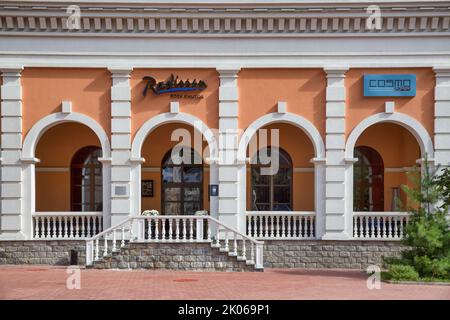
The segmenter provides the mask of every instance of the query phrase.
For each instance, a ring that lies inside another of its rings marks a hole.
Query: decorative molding
[[[26,4],[20,4],[13,6],[0,6],[0,33],[6,34],[23,35],[30,34],[84,36],[100,35],[105,36],[131,34],[144,36],[165,35],[185,36],[191,34],[210,36],[277,36],[284,35],[302,36],[312,34],[319,36],[336,36],[350,34],[379,34],[390,35],[394,33],[404,34],[425,33],[448,33],[450,29],[450,16],[447,5],[435,5],[431,7],[409,6],[405,8],[397,8],[379,4],[383,13],[381,30],[367,30],[364,22],[368,15],[365,10],[369,4],[353,4],[347,7],[315,5],[314,8],[309,5],[298,3],[293,7],[264,7],[256,3],[246,7],[222,8],[218,2],[215,8],[203,8],[197,4],[186,7],[171,8],[162,6],[156,7],[131,7],[110,7],[106,4],[98,4],[80,5],[81,15],[79,29],[68,30],[66,7],[49,3],[48,6],[36,8]]]

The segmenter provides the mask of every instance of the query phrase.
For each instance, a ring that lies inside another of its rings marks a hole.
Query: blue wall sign
[[[210,197],[217,197],[219,192],[219,188],[217,184],[211,184],[210,187],[210,191],[209,189],[210,193]]]
[[[408,97],[416,95],[416,74],[372,74],[370,75],[364,75],[364,97]]]

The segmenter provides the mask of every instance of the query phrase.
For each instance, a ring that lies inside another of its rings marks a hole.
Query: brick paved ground
[[[67,276],[65,267],[28,266],[0,266],[0,299],[445,299],[450,300],[450,286],[441,286],[397,285],[382,283],[381,290],[368,290],[366,286],[366,277],[362,272],[345,270],[267,269],[262,273],[191,272],[128,270],[123,271],[113,270],[81,270],[81,290],[67,290],[66,285]]]

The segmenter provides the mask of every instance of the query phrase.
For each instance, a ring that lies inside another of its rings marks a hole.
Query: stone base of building
[[[76,251],[77,257],[77,265],[85,265],[85,241],[79,240],[53,240],[49,241],[30,240],[26,241],[0,241],[0,264],[35,264],[58,265],[70,265],[71,251]]]
[[[405,248],[399,241],[357,241],[353,240],[345,241],[320,240],[316,241],[295,240],[281,241],[272,241],[264,241],[264,268],[334,268],[357,269],[365,269],[370,265],[377,265],[382,267],[382,257],[398,257]]]
[[[342,241],[320,240],[315,241],[307,240],[265,240],[264,245],[264,268],[330,268],[365,269],[370,265],[382,266],[382,257],[398,257],[405,248],[399,241]],[[93,268],[114,268],[187,270],[210,271],[255,271],[254,267],[246,265],[244,261],[237,261],[236,257],[231,257],[227,254],[211,247],[209,243],[130,243],[119,252],[107,257],[101,261],[94,263]],[[0,264],[28,264],[69,265],[72,251],[76,252],[78,265],[85,265],[85,241],[65,240],[39,241],[0,241]]]

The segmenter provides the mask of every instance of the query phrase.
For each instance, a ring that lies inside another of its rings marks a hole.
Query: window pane
[[[255,185],[268,185],[270,182],[270,176],[268,175],[261,175],[260,172],[261,171],[259,167],[254,167],[254,165],[251,169],[252,173],[252,184]]]
[[[184,182],[191,183],[200,183],[202,180],[202,168],[200,167],[185,167],[184,170]]]
[[[274,204],[279,203],[290,203],[290,187],[286,187],[282,186],[284,187],[274,187]]]
[[[270,187],[266,186],[267,187],[254,187],[252,191],[252,207],[254,207],[259,203],[263,203],[270,204]]]
[[[184,205],[184,214],[187,215],[194,215],[196,211],[200,210],[201,208],[200,202],[185,202]]]
[[[164,189],[164,200],[167,201],[181,201],[181,188],[177,187],[167,187],[165,188]]]
[[[165,202],[164,205],[164,214],[167,215],[181,215],[182,211],[181,210],[182,207],[180,202]]]
[[[200,201],[200,187],[196,187],[192,188],[185,188],[184,191],[184,201]]]
[[[279,168],[278,172],[273,178],[274,184],[279,185],[290,185],[291,181],[291,169],[289,168]]]
[[[163,168],[162,176],[163,180],[163,182],[173,182],[178,183],[176,182],[181,182],[181,167],[165,167],[167,168]]]

